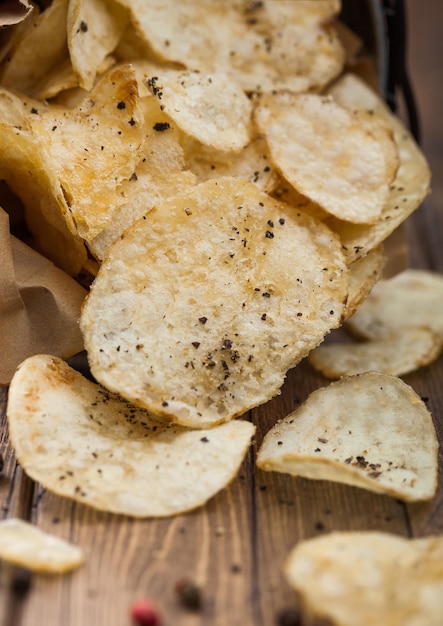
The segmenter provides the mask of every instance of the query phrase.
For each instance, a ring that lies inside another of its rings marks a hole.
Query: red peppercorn
[[[157,608],[149,599],[141,599],[135,602],[134,602],[131,608],[131,617],[135,626],[161,626],[161,619]]]

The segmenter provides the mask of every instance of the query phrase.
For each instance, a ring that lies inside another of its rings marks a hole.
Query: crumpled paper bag
[[[10,235],[8,214],[0,207],[0,385],[8,385],[18,365],[26,358],[34,354],[45,353],[66,359],[83,350],[83,340],[78,324],[81,305],[87,293],[85,289],[51,262],[21,241]]]

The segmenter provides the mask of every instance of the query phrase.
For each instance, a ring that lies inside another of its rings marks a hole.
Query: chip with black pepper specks
[[[343,378],[313,392],[298,409],[276,424],[265,436],[257,457],[257,466],[263,470],[280,472],[312,479],[334,481],[388,495],[404,501],[430,500],[434,495],[437,487],[438,443],[432,417],[424,403],[411,387],[395,376],[374,372],[368,372]]]
[[[202,505],[233,480],[248,450],[255,428],[250,422],[237,420],[206,431],[188,429],[167,423],[134,406],[85,378],[61,360],[47,355],[37,355],[26,360],[18,369],[11,383],[7,408],[10,438],[21,466],[28,475],[52,492],[104,511],[138,517],[163,517],[188,511]]]
[[[277,394],[288,371],[321,342],[328,332],[340,324],[348,291],[348,271],[337,236],[319,221],[261,192],[254,184],[240,179],[228,177],[206,181],[158,205],[126,231],[122,239],[113,245],[100,269],[82,310],[81,327],[92,373],[100,383],[134,403],[182,425],[204,428],[239,416]]]

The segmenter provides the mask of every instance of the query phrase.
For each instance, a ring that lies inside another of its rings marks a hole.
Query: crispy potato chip
[[[20,38],[9,52],[7,62],[2,65],[1,74],[1,83],[3,87],[20,91],[28,95],[34,96],[34,89],[52,68],[64,58],[68,57],[66,19],[67,21],[68,0],[59,0],[50,4],[46,9],[36,16],[32,26],[24,31]]]
[[[142,156],[136,165],[133,175],[127,180],[122,182],[120,188],[121,198],[112,219],[98,235],[88,242],[88,247],[99,261],[105,257],[109,248],[131,224],[144,215],[157,204],[196,184],[197,180],[195,174],[185,168],[185,153],[180,144],[179,132],[173,121],[160,109],[156,98],[149,96],[141,100],[140,104],[144,120],[143,142],[140,149]]]
[[[90,90],[93,86],[100,68],[107,57],[116,47],[129,19],[127,11],[119,4],[113,0],[69,0],[67,16],[67,40],[72,67],[80,85],[83,89]]]
[[[38,138],[30,130],[29,118],[36,115],[31,111],[38,111],[39,103],[27,98],[27,106],[18,97],[5,97],[6,93],[3,89],[0,93],[0,105],[2,116],[0,124],[0,170],[2,178],[25,206],[27,224],[34,237],[35,247],[71,275],[75,275],[80,271],[87,259],[87,253],[83,242],[77,235],[62,188],[53,167],[53,162],[42,148]]]
[[[81,325],[92,373],[104,386],[157,414],[189,426],[204,427],[228,420],[267,400],[277,393],[288,370],[320,342],[330,329],[340,324],[348,283],[348,271],[343,262],[339,243],[321,223],[269,197],[253,184],[240,179],[225,178],[208,181],[159,205],[125,232],[124,237],[113,245],[100,269],[82,312]]]
[[[59,359],[44,355],[37,355],[26,360],[18,369],[11,383],[7,409],[10,437],[18,459],[25,472],[53,492],[102,510],[138,517],[163,517],[184,512],[202,505],[230,482],[235,476],[249,447],[255,427],[249,422],[236,420],[209,430],[194,431],[165,423],[88,380]]]
[[[315,2],[276,0],[269,2],[238,2],[234,0],[225,0],[215,3],[211,0],[198,0],[194,2],[178,3],[173,0],[158,0],[147,2],[143,0],[118,0],[122,5],[129,8],[133,25],[143,41],[150,46],[162,61],[182,63],[190,70],[199,70],[205,73],[220,72],[227,74],[246,91],[285,89],[297,91],[320,89],[340,73],[344,63],[344,51],[332,22],[339,11],[340,3],[335,0],[319,0]]]
[[[268,193],[272,192],[279,182],[280,178],[275,168],[269,158],[267,145],[263,137],[255,135],[244,149],[237,153],[215,150],[189,138],[181,141],[184,149],[187,167],[196,175],[199,182],[203,182],[210,179],[228,176],[242,178],[256,184],[259,188]]]
[[[337,343],[320,346],[310,353],[308,358],[313,367],[321,372],[328,378],[337,378],[370,371],[376,371],[399,376],[409,373],[429,364],[437,358],[441,352],[443,345],[443,339],[427,328],[413,327],[405,327],[400,330],[394,331],[381,340],[375,340],[362,343],[349,343],[343,344]]]
[[[312,393],[300,408],[276,424],[266,436],[258,453],[257,464],[260,469],[298,475],[313,479],[329,480],[348,484],[385,494],[407,501],[427,500],[433,497],[437,488],[438,444],[431,415],[418,395],[399,378],[376,372],[369,372],[341,379]]]
[[[334,101],[332,97],[315,94],[300,94],[276,93],[260,99],[255,111],[255,119],[260,130],[265,134],[273,162],[278,166],[286,180],[300,193],[319,205],[327,212],[343,220],[358,223],[373,223],[378,221],[398,165],[397,148],[382,117],[359,111],[353,112]]]
[[[53,535],[47,533],[30,523],[20,519],[11,518],[0,521],[0,558],[17,566],[23,567],[34,572],[49,574],[58,574],[70,571],[83,564],[84,558],[81,549]]]
[[[367,297],[375,284],[379,281],[382,275],[386,260],[383,244],[379,244],[376,248],[372,249],[366,256],[355,261],[349,266],[350,272],[349,292],[344,314],[344,318],[350,317],[364,301]]]
[[[252,103],[241,88],[229,76],[218,73],[205,74],[199,71],[178,71],[155,68],[150,76],[146,76],[146,83],[152,94],[157,97],[162,108],[174,121],[180,129],[203,144],[219,150],[238,152],[249,143],[251,136]]]
[[[130,179],[141,156],[140,152],[143,138],[143,113],[140,106],[134,70],[128,66],[123,66],[105,75],[77,108],[70,110],[56,106],[39,107],[38,114],[29,118],[33,134],[49,156],[52,170],[59,180],[77,233],[88,242],[111,223],[118,206],[125,201],[120,192],[120,187]]]
[[[443,537],[438,536],[410,539],[376,531],[356,532],[349,531],[330,533],[301,542],[293,548],[285,563],[285,576],[300,598],[304,617],[329,619],[334,626],[354,626],[358,624],[392,626],[440,626],[443,613]]]
[[[380,280],[368,297],[354,314],[346,322],[346,327],[355,335],[361,338],[374,340],[383,339],[391,335],[393,331],[411,326],[428,327],[443,339],[443,276],[436,272],[410,268],[389,279]]]
[[[349,262],[366,255],[370,250],[383,241],[419,206],[430,191],[430,171],[426,158],[400,120],[392,114],[381,98],[360,79],[350,73],[342,77],[328,90],[337,102],[354,110],[365,111],[373,111],[384,118],[392,130],[398,148],[399,164],[396,176],[389,188],[389,192],[378,223],[371,225],[352,224],[335,218],[329,218],[328,223],[340,236]]]

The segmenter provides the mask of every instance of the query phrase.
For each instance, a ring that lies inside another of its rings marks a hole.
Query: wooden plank
[[[35,511],[34,521],[43,529],[70,540],[83,548],[87,559],[84,568],[67,576],[50,579],[37,579],[34,591],[27,604],[24,617],[26,626],[37,626],[63,623],[70,626],[80,626],[96,624],[122,625],[128,622],[128,612],[132,602],[140,597],[149,597],[157,600],[166,623],[179,623],[185,626],[212,625],[223,626],[227,607],[239,614],[239,621],[234,623],[254,623],[250,592],[253,576],[251,540],[251,497],[246,476],[250,471],[247,459],[241,472],[231,486],[198,511],[168,519],[150,520],[134,520],[120,516],[108,515],[44,492]],[[198,613],[190,613],[180,604],[174,588],[176,581],[187,576],[201,587],[203,599],[202,608]]]

